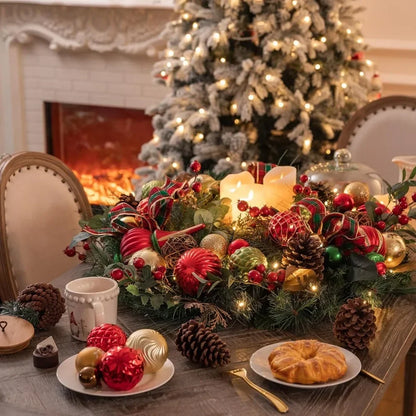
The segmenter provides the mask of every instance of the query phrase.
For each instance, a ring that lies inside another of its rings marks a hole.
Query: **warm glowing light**
[[[303,20],[304,20],[305,23],[309,23],[311,20],[310,16],[305,16]]]
[[[363,43],[363,39],[361,38],[357,38],[356,42],[357,40],[357,44],[358,42],[359,44]]]
[[[298,1],[296,0],[292,0],[292,5],[295,6],[297,5]]]
[[[247,162],[243,161],[242,163],[241,161],[241,168],[243,169],[247,168]]]
[[[280,100],[277,102],[277,106],[280,108],[283,108],[284,106],[284,102]]]
[[[164,77],[167,75],[166,71],[163,71],[163,69],[160,73],[161,76]]]
[[[349,27],[347,30],[346,28],[346,32],[349,36],[352,32],[352,31]]]
[[[205,114],[206,110],[203,108],[201,108],[197,111],[201,114]]]
[[[201,54],[201,49],[198,45],[198,47],[196,47],[195,52],[198,56],[199,55]]]
[[[236,114],[238,109],[238,105],[236,103],[232,103],[234,104],[231,104],[230,109],[232,114]]]
[[[221,79],[221,80],[217,82],[217,85],[221,88],[226,88],[228,84],[226,79]]]
[[[172,63],[171,62],[167,62],[166,64],[167,68],[171,68],[172,67]]]
[[[316,70],[320,70],[321,69],[321,65],[318,63],[319,64],[315,64],[315,68]]]
[[[246,304],[247,303],[243,300],[239,300],[241,301],[237,301],[237,305],[239,309],[241,309],[245,308]]]
[[[312,108],[313,107],[312,104],[308,103],[306,103],[305,102],[304,107],[307,111],[310,111]]]
[[[372,66],[373,64],[374,63],[370,60],[368,59],[364,62],[366,62],[367,66]]]
[[[367,295],[370,297],[372,297],[373,294],[372,291],[368,291]]]
[[[226,62],[226,58],[225,57],[221,57],[220,60],[221,63],[225,63]]]
[[[239,125],[240,123],[240,121],[237,117],[234,121],[235,126],[236,125]]]
[[[341,87],[344,89],[346,89],[348,85],[346,84],[348,83],[343,82],[342,84],[341,82]]]
[[[182,18],[185,20],[189,20],[190,16],[190,14],[188,13],[184,13],[183,15],[182,13]]]
[[[172,49],[168,49],[166,52],[166,56],[169,57],[173,57],[174,55],[174,51]]]
[[[314,293],[315,292],[318,290],[318,286],[314,284],[311,285],[311,289]]]
[[[182,118],[181,117],[177,117],[175,121],[176,121],[177,125],[178,124],[182,123]]]
[[[303,153],[308,154],[311,148],[311,146],[312,140],[309,138],[308,138],[304,140],[303,145]]]
[[[249,94],[248,96],[248,100],[253,101],[254,99],[254,95],[253,94]]]
[[[192,40],[192,35],[188,33],[188,34],[185,35],[185,39],[188,43],[189,42]]]
[[[195,31],[196,30],[199,28],[199,24],[196,22],[195,21],[192,25],[192,27]]]
[[[274,269],[278,269],[279,265],[278,261],[277,263],[276,261],[274,264],[273,262],[273,267]]]
[[[360,71],[359,74],[362,78],[364,75],[365,75],[363,71]]]
[[[172,165],[172,166],[174,169],[178,169],[179,165],[177,162],[173,162]]]
[[[271,81],[273,78],[273,76],[269,74],[268,73],[265,77],[266,81]]]
[[[197,143],[201,142],[204,138],[204,134],[202,133],[197,133],[194,138],[194,142]]]
[[[333,193],[337,194],[339,190],[337,189],[339,188],[334,187],[333,189]]]
[[[293,43],[294,46],[297,47],[301,44],[300,43],[298,40],[294,40]]]
[[[231,160],[230,157],[226,157],[225,161],[226,160],[228,162],[232,161]]]
[[[214,32],[213,35],[214,40],[219,41],[220,39],[220,34],[218,32]]]
[[[273,47],[277,48],[279,44],[278,41],[274,40],[272,43]]]
[[[183,126],[182,124],[177,127],[177,132],[181,134],[184,132],[184,124]]]
[[[160,139],[160,137],[158,135],[154,134],[153,138],[153,142],[156,143],[158,143]]]
[[[323,35],[320,39],[321,42],[324,43],[327,41],[327,38],[324,36]]]
[[[331,150],[330,149],[326,149],[325,153],[328,155],[332,154],[331,153]]]

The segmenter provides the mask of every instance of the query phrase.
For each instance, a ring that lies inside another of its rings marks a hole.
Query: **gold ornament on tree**
[[[362,182],[356,181],[350,183],[345,187],[344,192],[344,193],[348,194],[353,198],[355,206],[359,206],[363,204],[369,200],[370,195],[370,191],[368,185]]]
[[[222,235],[218,234],[209,234],[203,238],[200,243],[200,247],[213,251],[221,260],[226,254],[227,252],[228,243],[226,239]]]
[[[402,237],[396,233],[392,232],[388,232],[383,234],[385,239],[386,247],[385,262],[386,266],[390,269],[395,267],[401,264],[404,259],[406,255],[406,245]]]
[[[126,342],[126,346],[134,349],[138,349],[142,351],[145,359],[144,373],[156,373],[164,364],[168,355],[168,346],[164,337],[157,331],[150,329],[142,329],[134,332],[129,336]]]
[[[297,268],[294,266],[289,266],[286,270],[286,275],[285,280],[283,284],[283,289],[290,292],[296,292],[309,289],[313,291],[317,291],[319,285],[318,280],[317,274],[312,269]]]
[[[165,260],[167,265],[170,269],[174,269],[178,260],[184,252],[194,248],[198,247],[198,243],[191,235],[185,234],[181,234],[169,238],[166,242],[161,248],[161,252]]]

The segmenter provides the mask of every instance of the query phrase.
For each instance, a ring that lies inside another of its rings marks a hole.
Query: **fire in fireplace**
[[[135,177],[134,170],[144,164],[137,159],[141,146],[152,138],[153,130],[150,117],[145,114],[143,110],[57,103],[45,103],[45,109],[48,153],[52,154],[59,158],[70,167],[83,185],[90,203],[96,205],[111,205],[115,203],[121,193],[127,194],[133,192],[132,181]]]

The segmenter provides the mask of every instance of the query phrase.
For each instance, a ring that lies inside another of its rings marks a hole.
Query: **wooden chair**
[[[399,168],[391,162],[395,156],[416,155],[416,97],[402,96],[388,96],[374,101],[366,105],[357,111],[345,125],[337,144],[338,148],[348,148],[351,152],[353,162],[361,162],[371,167],[391,184],[396,183],[399,178]]]
[[[79,219],[91,217],[91,208],[83,188],[74,174],[63,162],[51,155],[35,152],[22,152],[0,158],[0,300],[4,301],[15,298],[20,290],[32,283],[48,282],[79,263],[77,256],[69,258],[62,252],[71,241],[72,237],[80,231]]]

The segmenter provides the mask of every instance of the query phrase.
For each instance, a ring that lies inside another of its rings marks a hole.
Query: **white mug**
[[[104,323],[108,323],[115,324],[117,319],[117,304],[119,289],[117,282],[109,278],[103,277],[84,277],[72,281],[66,284],[64,293],[70,324],[71,335],[78,340],[85,341],[90,331],[95,327]]]

